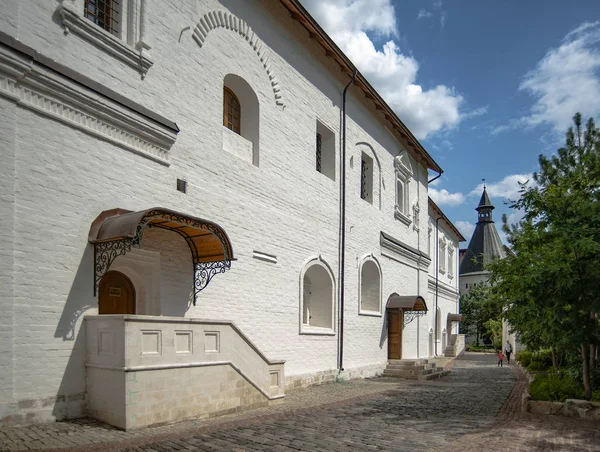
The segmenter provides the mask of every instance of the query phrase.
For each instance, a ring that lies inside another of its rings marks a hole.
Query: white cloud
[[[437,186],[442,182],[442,178],[436,178],[436,179],[432,181],[429,185],[430,191],[432,186],[433,187]]]
[[[418,13],[417,19],[425,18],[429,18],[433,15],[432,14],[431,12],[424,9],[420,9]]]
[[[475,229],[475,225],[469,221],[465,221],[459,220],[454,223],[457,229],[458,229],[468,242],[472,236],[473,233]]]
[[[525,211],[513,209],[511,213],[507,215],[507,221],[509,225],[515,224],[522,220],[524,216],[524,212]]]
[[[488,194],[491,198],[502,198],[506,200],[517,200],[519,197],[519,192],[520,188],[519,183],[523,183],[529,180],[531,185],[533,181],[531,173],[527,174],[519,174],[509,175],[503,178],[502,180],[495,183],[486,183],[486,186]],[[471,192],[470,195],[479,196],[483,193],[483,183],[479,183]]]
[[[497,127],[491,132],[495,134],[520,127],[533,127],[541,125],[549,125],[556,132],[564,133],[572,123],[572,118],[576,112],[581,112],[584,118],[600,116],[600,79],[598,75],[600,68],[600,21],[592,23],[586,22],[566,35],[558,47],[550,49],[534,69],[527,73],[520,84],[519,89],[528,93],[535,99],[529,114],[517,120],[513,119],[506,125]]]
[[[370,36],[374,34],[380,38],[393,38],[398,34],[394,7],[390,0],[302,0],[302,2],[388,103],[419,139],[423,139],[435,132],[457,126],[463,118],[460,109],[464,98],[452,88],[444,85],[439,85],[427,89],[416,83],[419,64],[413,56],[402,52],[394,40],[390,39],[380,48],[376,48]]]
[[[456,206],[462,204],[465,200],[465,196],[459,192],[455,193],[451,193],[444,189],[438,190],[430,186],[428,192],[429,190],[429,195],[433,200],[437,204],[441,206],[443,205],[450,206]]]
[[[488,110],[488,106],[484,106],[486,107],[480,107],[471,111],[462,114],[462,118],[465,119],[481,116],[487,114]]]

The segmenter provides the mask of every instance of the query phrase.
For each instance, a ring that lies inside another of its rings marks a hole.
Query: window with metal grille
[[[103,29],[114,35],[120,35],[119,12],[120,6],[118,0],[86,0],[84,7],[84,17],[85,17]]]
[[[361,198],[366,201],[372,204],[373,202],[373,159],[362,152],[361,161],[361,183],[360,190]]]
[[[335,146],[335,136],[334,132],[317,119],[316,124],[316,142],[315,155],[316,171],[332,180],[335,180],[336,165]]]
[[[322,138],[320,133],[316,133],[316,170],[321,173],[322,173]]]
[[[236,95],[228,88],[224,86],[224,93],[223,122],[224,126],[236,133],[240,134],[241,127],[240,120],[241,114],[241,110],[240,103]]]
[[[181,179],[177,179],[177,190],[183,193],[186,193],[187,191],[187,181]]]
[[[361,161],[361,197],[362,199],[366,199],[368,195],[367,186],[367,164],[366,162],[363,158]]]

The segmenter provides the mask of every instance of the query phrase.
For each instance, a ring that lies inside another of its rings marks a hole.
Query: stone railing
[[[90,415],[120,428],[127,429],[195,417],[200,417],[236,411],[249,407],[259,406],[284,397],[284,361],[267,359],[258,349],[232,322],[187,318],[132,315],[98,315],[86,317],[87,351],[86,355],[87,389]]]

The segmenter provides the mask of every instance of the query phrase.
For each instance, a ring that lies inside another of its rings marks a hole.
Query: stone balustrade
[[[132,315],[86,315],[86,360],[88,407],[91,416],[123,429],[136,428],[195,417],[207,417],[263,405],[284,398],[284,361],[267,359],[257,348],[232,322],[173,317]]]

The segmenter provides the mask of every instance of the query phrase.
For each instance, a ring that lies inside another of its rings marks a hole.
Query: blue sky
[[[596,0],[553,1],[531,0],[479,1],[427,0],[301,0],[304,5],[359,68],[444,169],[444,174],[430,189],[431,195],[469,241],[476,219],[475,208],[481,194],[481,180],[485,177],[492,202],[496,205],[495,218],[499,231],[502,213],[510,214],[509,220],[519,220],[519,213],[509,210],[504,202],[517,197],[518,181],[527,180],[536,169],[539,153],[552,154],[563,142],[564,133],[576,111],[600,121],[600,3]]]

